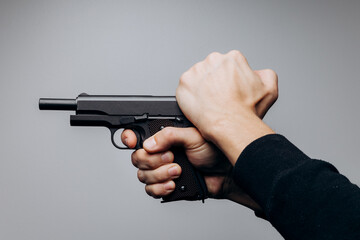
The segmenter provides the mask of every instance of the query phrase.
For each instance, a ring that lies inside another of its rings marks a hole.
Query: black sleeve
[[[340,174],[335,167],[324,161],[311,159],[303,153],[283,136],[276,134],[271,134],[258,139],[246,147],[239,157],[234,169],[234,180],[239,185],[263,208],[266,218],[280,233],[286,239],[315,239],[319,240],[326,239],[355,239],[360,240],[360,188],[353,184],[344,176]]]

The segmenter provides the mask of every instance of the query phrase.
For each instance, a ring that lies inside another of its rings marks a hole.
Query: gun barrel
[[[77,104],[76,99],[64,99],[46,98],[40,98],[39,101],[39,109],[42,110],[71,110],[76,111],[77,109]]]

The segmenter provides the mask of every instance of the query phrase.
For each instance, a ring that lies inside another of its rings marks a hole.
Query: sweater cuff
[[[271,134],[262,137],[256,140],[247,146],[240,155],[234,167],[234,181],[241,187],[265,210],[270,199],[274,185],[284,171],[287,171],[298,166],[310,158],[306,155],[283,136],[278,134]]]

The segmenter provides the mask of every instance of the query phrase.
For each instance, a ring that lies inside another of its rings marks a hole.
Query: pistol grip
[[[174,162],[180,165],[182,169],[182,173],[178,178],[174,180],[176,186],[174,191],[170,195],[163,197],[163,202],[167,202],[179,200],[204,200],[206,197],[206,187],[205,182],[202,175],[193,167],[187,158],[184,149],[180,148],[181,147],[176,147],[171,149],[175,156]]]
[[[207,188],[203,177],[200,172],[195,169],[189,161],[182,147],[174,147],[170,149],[174,155],[174,162],[180,165],[182,172],[178,179],[174,179],[174,181],[176,186],[174,191],[170,195],[163,197],[163,202],[168,202],[180,200],[200,200],[204,201],[207,196]],[[150,136],[161,130],[163,128],[169,126],[178,127],[183,128],[192,126],[190,122],[185,121],[181,123],[174,121],[160,119],[156,120],[152,120],[147,123]],[[144,138],[150,137],[148,135]]]

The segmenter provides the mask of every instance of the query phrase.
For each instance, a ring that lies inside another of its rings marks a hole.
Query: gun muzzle
[[[72,111],[70,110],[76,111],[77,109],[77,104],[76,99],[64,99],[46,98],[40,98],[39,101],[39,109],[42,110],[65,110]]]

